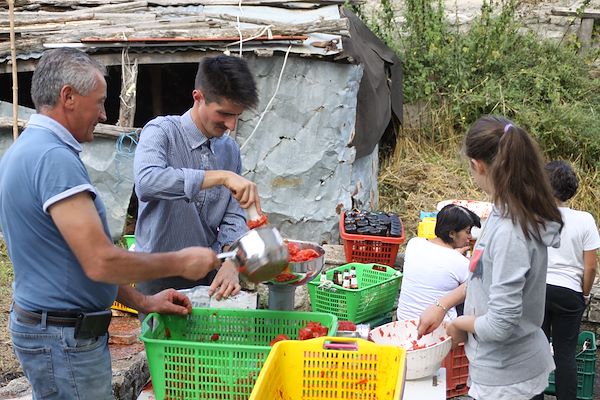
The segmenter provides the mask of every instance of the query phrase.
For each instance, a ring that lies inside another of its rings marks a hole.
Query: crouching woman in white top
[[[424,310],[442,296],[455,289],[467,280],[469,260],[463,255],[469,248],[472,226],[481,227],[480,219],[475,213],[461,206],[451,204],[446,206],[438,213],[435,228],[436,238],[430,239],[415,237],[409,241],[406,248],[402,282],[397,309],[397,319],[402,320],[418,318]],[[446,314],[446,320],[456,319],[457,313],[453,306]]]

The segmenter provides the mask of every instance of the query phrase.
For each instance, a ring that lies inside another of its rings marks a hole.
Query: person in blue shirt
[[[32,77],[31,95],[37,111],[30,119],[25,130],[0,159],[0,223],[14,269],[13,300],[10,316],[10,332],[14,351],[33,390],[33,399],[112,399],[112,374],[107,331],[111,313],[109,308],[115,300],[144,312],[172,313],[185,315],[191,312],[191,304],[188,298],[174,290],[166,290],[152,296],[145,296],[130,286],[128,282],[171,276],[199,279],[218,266],[219,262],[213,250],[203,247],[192,247],[173,252],[157,254],[134,253],[115,246],[110,239],[105,208],[80,157],[82,143],[92,141],[96,124],[107,120],[104,105],[106,97],[106,68],[86,54],[76,49],[61,48],[45,51]]]
[[[239,146],[228,133],[235,130],[238,118],[244,110],[255,107],[258,101],[256,84],[245,60],[234,56],[219,55],[204,58],[200,61],[192,95],[194,106],[182,115],[158,117],[146,124],[141,133],[134,160],[135,188],[139,203],[135,232],[137,249],[145,252],[172,251],[189,246],[207,246],[217,252],[226,251],[232,243],[248,231],[243,209],[254,205],[260,212],[260,202],[255,184],[239,175],[242,167]],[[191,280],[175,277],[135,283],[139,290],[149,295],[167,288],[183,289],[201,285],[210,286],[209,293],[218,299],[236,294],[240,289],[238,270],[228,259],[218,271],[213,271],[203,280]]]

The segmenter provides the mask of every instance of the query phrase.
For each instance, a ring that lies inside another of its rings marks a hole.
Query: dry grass
[[[477,187],[469,175],[468,166],[460,152],[460,136],[447,131],[437,135],[434,143],[426,135],[420,134],[414,129],[410,131],[404,130],[400,134],[393,154],[383,158],[380,169],[379,181],[379,209],[400,214],[405,227],[406,241],[410,238],[416,236],[420,211],[434,211],[439,201],[450,199],[464,199],[489,201],[488,196]],[[575,159],[572,163],[580,182],[579,190],[568,206],[575,209],[586,210],[593,215],[597,223],[600,223],[600,171],[583,169]]]
[[[404,224],[406,239],[416,236],[420,211],[435,211],[437,203],[443,200],[456,199],[488,200],[487,195],[476,187],[469,174],[465,163],[459,152],[460,146],[457,142],[450,142],[434,145],[429,144],[424,140],[419,143],[413,139],[404,137],[398,140],[393,156],[383,161],[381,166],[379,178],[380,209],[395,212],[400,215]]]

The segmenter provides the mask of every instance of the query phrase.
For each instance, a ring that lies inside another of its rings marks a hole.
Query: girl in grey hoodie
[[[485,116],[476,121],[469,130],[465,139],[464,149],[474,181],[493,199],[494,207],[476,244],[470,262],[470,273],[466,283],[466,294],[464,315],[447,324],[446,328],[455,343],[465,342],[465,350],[469,360],[470,396],[480,400],[527,400],[540,393],[547,387],[549,373],[555,368],[549,346],[541,327],[544,316],[547,258],[547,246],[559,247],[562,224],[561,214],[552,199],[552,192],[543,168],[542,158],[535,142],[525,131],[503,117]],[[434,312],[444,311],[465,297],[464,287],[441,298],[422,315],[420,331],[425,332],[430,329],[430,317]]]

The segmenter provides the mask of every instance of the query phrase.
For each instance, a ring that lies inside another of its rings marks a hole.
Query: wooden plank
[[[570,8],[566,7],[559,7],[551,9],[551,15],[562,16],[570,16],[583,18],[600,19],[600,10],[590,9],[586,9],[582,12],[578,12],[577,9]]]

